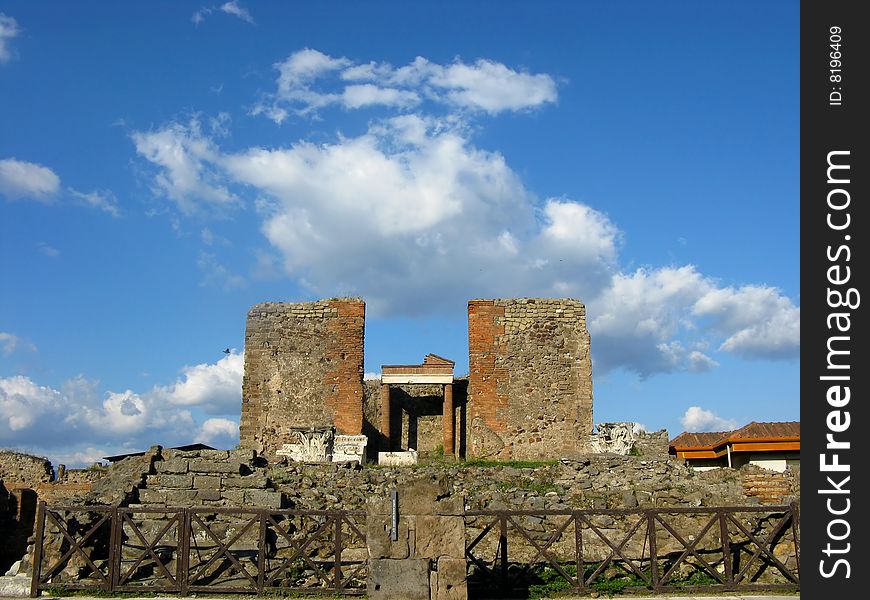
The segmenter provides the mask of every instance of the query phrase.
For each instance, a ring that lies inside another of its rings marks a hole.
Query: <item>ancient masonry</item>
[[[304,303],[265,303],[254,306],[248,313],[240,445],[266,455],[284,454],[295,460],[318,462],[364,459],[365,453],[405,451],[440,448],[447,455],[525,459],[557,458],[588,449],[592,430],[592,373],[584,304],[574,299],[494,299],[469,301],[469,380],[454,382],[452,360],[429,354],[421,365],[384,365],[380,397],[373,398],[365,392],[362,379],[365,306],[363,300],[344,298]],[[440,417],[440,433],[428,424],[430,417]],[[431,383],[440,386],[433,394]]]
[[[585,307],[579,301],[568,299],[499,299],[470,301],[468,306],[469,330],[469,380],[470,408],[469,455],[521,459],[554,458],[584,449],[592,430],[592,412],[593,398],[589,335],[587,331]]]
[[[253,449],[260,453],[273,454],[285,444],[296,440],[299,431],[333,426],[338,434],[357,435],[362,431],[362,392],[365,304],[362,300],[345,298],[303,303],[262,303],[254,306],[248,313],[245,338],[245,371],[242,393],[243,398],[240,428],[241,446]]]

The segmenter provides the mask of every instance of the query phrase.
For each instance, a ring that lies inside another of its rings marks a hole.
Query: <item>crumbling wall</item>
[[[254,306],[248,313],[245,338],[245,360],[240,431],[240,445],[269,455],[291,440],[292,429],[334,425],[339,434],[361,434],[363,420],[362,391],[365,303],[358,299],[333,299],[307,303],[262,303]]]
[[[585,307],[581,302],[571,299],[524,299],[473,300],[468,303],[469,323],[469,400],[468,423],[469,456],[478,456],[523,459],[556,458],[585,448],[592,430],[592,373]]]
[[[46,458],[34,456],[11,450],[0,450],[0,481],[3,481],[8,489],[15,487],[26,487],[33,488],[39,483],[52,481],[54,477],[53,469],[50,461]]]

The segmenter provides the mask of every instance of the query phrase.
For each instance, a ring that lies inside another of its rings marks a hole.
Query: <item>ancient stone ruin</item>
[[[363,381],[363,359],[365,304],[361,299],[344,298],[304,303],[265,303],[254,306],[248,314],[245,339],[245,369],[241,423],[241,446],[269,455],[283,455],[302,462],[364,461],[381,453],[383,460],[416,462],[415,453],[438,450],[447,456],[528,459],[556,458],[587,449],[592,428],[592,373],[584,304],[574,299],[511,299],[473,300],[468,303],[470,373],[466,381],[455,379],[452,360],[429,353],[419,365],[383,365],[379,393],[369,393]],[[440,431],[427,423],[427,416],[440,419]]]

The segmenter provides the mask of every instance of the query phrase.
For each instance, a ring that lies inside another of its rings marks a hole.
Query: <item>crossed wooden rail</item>
[[[604,583],[604,574],[613,567],[634,578],[631,589],[646,589],[658,592],[689,591],[715,592],[726,591],[799,590],[799,522],[797,504],[785,506],[587,510],[488,510],[467,512],[467,519],[479,519],[483,523],[479,533],[466,545],[466,556],[472,566],[468,589],[505,595],[526,589],[538,579],[542,569],[548,569],[564,582],[562,588],[584,594]],[[692,517],[702,523],[696,531],[680,533],[673,523],[675,515]],[[762,536],[741,521],[740,515],[770,520],[769,526]],[[623,519],[621,532],[606,531],[594,521],[603,517]],[[699,584],[679,580],[681,566],[702,574],[708,582]],[[775,554],[774,547],[783,543],[795,558],[793,567],[788,566]],[[602,545],[608,553],[603,559],[590,560],[590,542],[598,542],[598,556]],[[658,540],[666,535],[678,549],[665,551],[657,547]],[[521,521],[530,517],[549,526],[533,531]],[[777,581],[771,584],[758,581],[765,571],[772,573]],[[495,555],[489,561],[481,555],[493,548],[495,544]],[[522,557],[510,556],[520,547],[524,553]],[[696,564],[688,565],[691,557]]]
[[[364,513],[345,511],[310,511],[216,508],[136,508],[49,506],[42,502],[38,509],[31,596],[36,598],[42,590],[101,590],[107,592],[145,591],[186,595],[191,592],[262,593],[273,588],[303,593],[324,593],[360,595],[365,592],[367,566],[364,559],[348,559],[347,550],[351,546],[359,550],[365,548]],[[51,559],[47,556],[47,546],[57,551]],[[143,525],[150,520],[151,530]]]

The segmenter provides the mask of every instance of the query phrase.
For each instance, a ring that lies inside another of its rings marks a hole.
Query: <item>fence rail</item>
[[[135,508],[51,506],[40,503],[37,517],[31,597],[35,597],[45,590],[100,590],[106,592],[157,592],[184,595],[196,592],[261,594],[274,588],[301,593],[364,595],[367,573],[364,513],[347,511],[310,511],[215,508]]]
[[[651,590],[658,592],[691,591],[715,592],[724,591],[799,590],[799,520],[797,504],[785,506],[584,510],[496,510],[467,512],[466,519],[469,535],[465,553],[469,563],[469,589],[483,595],[494,593],[501,597],[528,591],[532,587],[581,593],[594,591]]]
[[[31,597],[47,590],[100,590],[106,592],[155,592],[185,595],[199,592],[263,594],[276,589],[301,593],[364,595],[368,576],[365,517],[363,512],[218,508],[136,508],[48,506],[40,502],[37,518]],[[799,517],[797,504],[785,506],[587,510],[503,510],[466,512],[466,551],[469,595],[474,596],[527,594],[536,585],[547,591],[612,592],[644,589],[659,592],[799,590]]]

